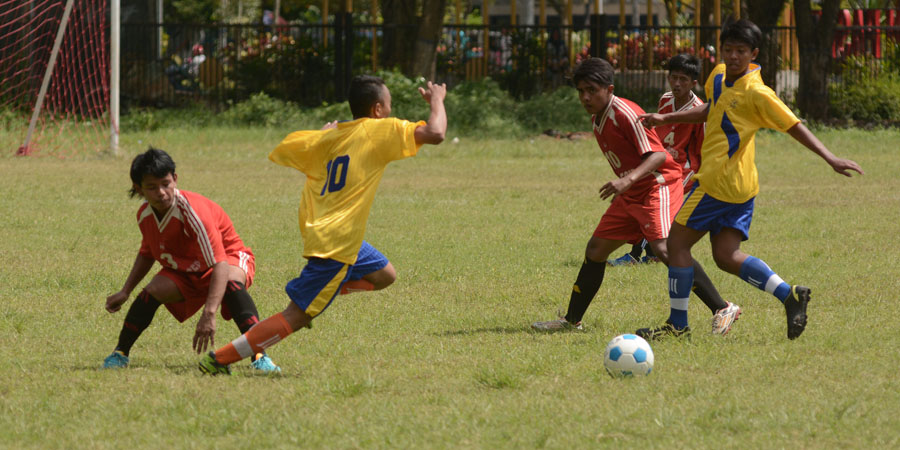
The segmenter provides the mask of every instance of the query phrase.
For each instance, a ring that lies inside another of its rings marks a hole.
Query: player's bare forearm
[[[692,108],[688,110],[665,114],[651,113],[653,114],[641,114],[638,118],[645,126],[650,127],[667,124],[676,123],[701,123],[706,121],[709,109],[708,104],[701,108]]]
[[[147,274],[155,261],[151,258],[144,257],[139,253],[134,262],[131,270],[121,290],[107,297],[105,304],[105,308],[109,313],[114,313],[120,310],[122,306],[127,300],[134,288]]]
[[[640,165],[633,170],[626,176],[609,182],[600,188],[600,195],[603,200],[613,195],[622,194],[632,187],[634,183],[662,165],[665,161],[666,157],[666,153],[662,152],[653,152],[645,157]]]
[[[218,311],[223,299],[225,292],[229,274],[229,265],[227,261],[222,261],[217,263],[213,266],[207,298],[204,308],[203,314],[210,314],[214,315]]]
[[[195,334],[192,341],[192,348],[199,354],[204,352],[209,348],[214,348],[214,338],[216,327],[215,315],[221,305],[225,291],[228,279],[229,265],[225,260],[214,264],[212,273],[206,302],[196,327]]]
[[[152,267],[155,261],[151,258],[143,256],[139,253],[136,257],[131,270],[122,288],[122,292],[129,295],[137,285],[146,275]]]
[[[424,100],[429,103],[431,109],[429,119],[424,127],[418,127],[415,132],[415,140],[417,145],[428,144],[440,144],[445,138],[447,126],[447,118],[444,103],[444,99],[446,95],[446,88],[445,84],[434,84],[429,81],[424,88],[418,89]]]
[[[860,174],[865,174],[860,166],[852,160],[840,158],[831,153],[819,139],[801,123],[799,122],[787,130],[787,133],[800,143],[822,158],[837,172],[845,176],[851,176],[850,171],[854,171]]]

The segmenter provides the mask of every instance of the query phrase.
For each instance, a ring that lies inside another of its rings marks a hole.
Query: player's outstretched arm
[[[151,258],[145,257],[139,253],[134,262],[131,270],[121,290],[107,297],[105,308],[108,312],[113,313],[117,312],[126,301],[133,290],[137,285],[147,274],[155,261]]]
[[[415,131],[415,140],[417,145],[428,144],[438,145],[444,140],[447,127],[447,118],[444,105],[444,99],[446,96],[446,84],[434,84],[430,81],[426,83],[426,88],[418,88],[419,93],[421,94],[424,100],[430,104],[431,112],[425,127],[418,127]]]
[[[828,150],[818,139],[802,123],[799,122],[788,130],[787,133],[800,143],[824,159],[836,172],[848,177],[853,176],[849,171],[854,171],[862,175],[864,173],[860,166],[854,161],[837,157]]]
[[[651,113],[639,115],[638,118],[646,127],[651,128],[655,126],[673,123],[701,123],[706,121],[709,109],[709,103],[700,108],[692,108],[688,110],[667,114]]]

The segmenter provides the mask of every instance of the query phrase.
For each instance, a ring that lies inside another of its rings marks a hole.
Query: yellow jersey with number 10
[[[702,145],[700,170],[696,176],[703,190],[717,200],[732,203],[744,203],[757,195],[759,190],[757,169],[755,165],[755,133],[760,128],[770,128],[785,132],[800,121],[792,112],[762,80],[759,65],[751,63],[748,72],[733,83],[725,81],[726,72],[724,64],[716,66],[707,80],[705,87],[709,108],[706,125],[706,134]]]
[[[336,129],[294,132],[288,135],[269,155],[269,159],[278,164],[296,169],[304,173],[307,179],[302,191],[299,212],[299,225],[304,242],[303,256],[335,260],[347,264],[354,264],[363,241],[368,217],[377,187],[387,164],[392,161],[414,156],[420,146],[416,144],[414,134],[417,127],[426,125],[423,121],[414,123],[394,118],[377,119],[364,118],[338,124]]]

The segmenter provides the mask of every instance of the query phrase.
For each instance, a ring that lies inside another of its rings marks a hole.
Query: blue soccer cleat
[[[129,358],[119,351],[117,350],[105,358],[102,367],[104,369],[117,369],[126,368],[129,363]]]
[[[263,353],[259,353],[261,354],[257,354],[257,359],[251,363],[251,366],[254,370],[268,374],[277,373],[281,373],[281,368],[275,364],[269,356]]]
[[[624,255],[616,259],[607,261],[607,265],[612,266],[624,266],[637,264],[639,261],[634,258],[629,252]]]

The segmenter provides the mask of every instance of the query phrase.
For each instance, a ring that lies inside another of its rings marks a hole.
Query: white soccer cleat
[[[717,310],[712,319],[712,334],[717,335],[726,335],[730,330],[735,321],[737,320],[742,312],[741,308],[737,305],[727,301],[728,307]]]

